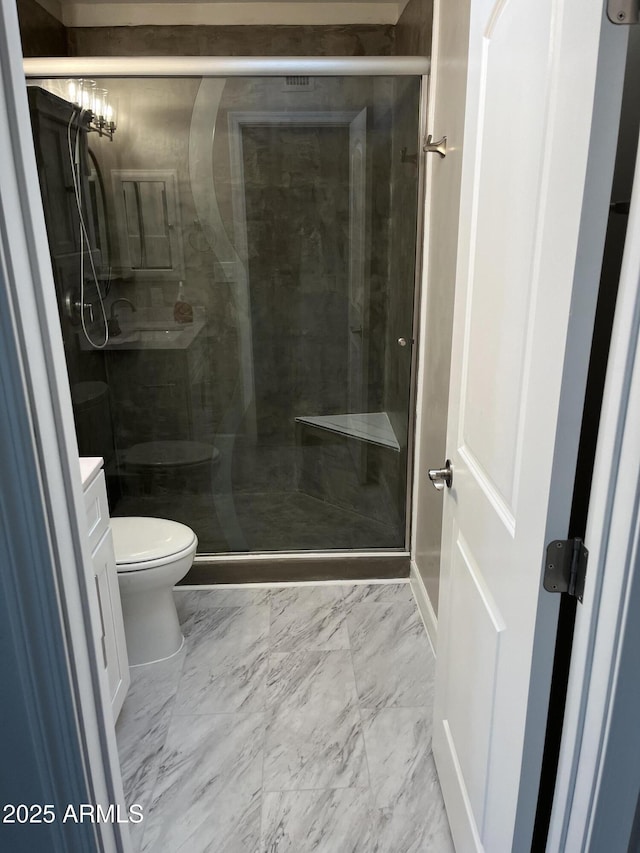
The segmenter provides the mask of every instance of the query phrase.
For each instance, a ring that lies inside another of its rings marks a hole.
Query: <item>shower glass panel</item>
[[[198,536],[200,553],[404,548],[415,277],[420,77],[299,77],[99,78],[119,112],[113,139],[88,129],[86,118],[73,111],[62,80],[31,85],[29,98],[81,454],[104,456],[112,515],[160,516],[189,524]],[[88,236],[84,239],[70,182],[76,149],[81,206]]]

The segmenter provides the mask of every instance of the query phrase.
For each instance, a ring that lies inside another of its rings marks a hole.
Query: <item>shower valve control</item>
[[[81,322],[83,312],[88,312],[90,322],[94,323],[94,307],[92,302],[82,302],[78,291],[74,289],[70,289],[65,293],[64,300],[66,314],[75,326]]]

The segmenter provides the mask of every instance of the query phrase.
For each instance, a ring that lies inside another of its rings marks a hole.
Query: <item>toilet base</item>
[[[132,589],[132,584],[127,584],[127,574],[134,575],[133,582],[140,581],[140,572],[119,573],[124,626],[129,664],[133,666],[154,662],[170,657],[179,651],[184,641],[179,622],[172,588],[143,589],[139,591]]]
[[[161,661],[179,652],[184,640],[179,621],[172,588],[185,576],[192,564],[197,545],[195,540],[191,547],[168,562],[128,571],[118,566],[118,577],[129,665],[134,666]]]
[[[138,664],[129,664],[129,669],[135,669],[147,666],[150,666],[170,660],[180,654],[183,649],[186,641],[183,635],[182,643],[179,648],[172,654],[167,657],[162,658],[148,661],[144,663]]]

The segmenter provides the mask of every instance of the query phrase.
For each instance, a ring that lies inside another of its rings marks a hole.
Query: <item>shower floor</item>
[[[199,540],[198,553],[213,553],[258,551],[395,548],[403,545],[402,535],[396,528],[299,492],[238,492],[232,501],[237,524],[221,524],[211,495],[185,494],[169,494],[149,496],[128,496],[120,499],[111,514],[116,516],[137,515],[167,518],[187,524],[195,530]]]
[[[149,853],[307,853],[454,853],[431,750],[434,659],[408,583],[180,591],[175,593],[186,642],[182,651],[168,661],[132,669],[132,684],[116,727],[126,801],[143,805],[144,821],[131,827],[134,850]]]

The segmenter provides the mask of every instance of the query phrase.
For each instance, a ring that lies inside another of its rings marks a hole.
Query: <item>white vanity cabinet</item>
[[[104,473],[101,468],[102,459],[81,459],[87,527],[92,557],[92,562],[100,613],[99,636],[99,648],[107,675],[112,708],[115,722],[121,709],[130,681],[121,604],[111,530],[109,524],[109,514]]]

